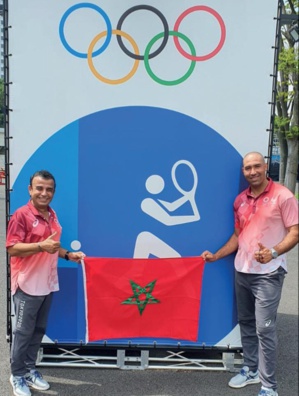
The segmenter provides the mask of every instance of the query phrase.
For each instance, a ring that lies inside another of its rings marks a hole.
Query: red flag
[[[200,257],[179,258],[143,259],[95,258],[85,257],[83,266],[85,281],[86,311],[86,319],[87,327],[86,342],[119,338],[147,337],[176,339],[193,341],[197,340],[199,322],[200,302],[204,264],[204,260]]]

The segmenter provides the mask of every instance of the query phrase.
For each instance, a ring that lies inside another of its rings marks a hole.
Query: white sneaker
[[[276,392],[274,389],[267,388],[262,386],[260,391],[258,395],[259,396],[278,396],[277,390]]]
[[[25,378],[22,376],[15,376],[11,375],[10,378],[10,382],[13,388],[13,392],[15,396],[31,396],[31,394],[30,390],[27,385]]]
[[[260,383],[260,381],[258,371],[255,372],[249,371],[249,367],[245,366],[240,370],[240,373],[235,376],[229,381],[228,385],[233,388],[241,388],[246,386],[250,384],[255,384]]]
[[[36,370],[30,370],[24,377],[27,384],[29,386],[35,389],[40,390],[46,390],[50,388],[50,387],[49,383],[45,380],[43,378],[41,373]]]

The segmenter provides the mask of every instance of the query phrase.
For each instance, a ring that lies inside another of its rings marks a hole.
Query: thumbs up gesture
[[[260,249],[256,251],[254,256],[255,260],[261,263],[261,264],[265,264],[271,261],[272,259],[272,254],[270,249],[266,247],[261,243],[258,243],[259,248]]]
[[[52,234],[42,242],[39,244],[43,252],[44,251],[45,251],[51,254],[53,254],[57,252],[59,250],[60,246],[60,241],[56,241],[54,238],[57,233],[56,231]]]

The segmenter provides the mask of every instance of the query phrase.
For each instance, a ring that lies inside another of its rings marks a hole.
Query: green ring
[[[148,44],[145,50],[144,57],[144,64],[147,72],[152,79],[158,83],[169,86],[179,84],[185,81],[192,73],[196,65],[196,61],[194,60],[191,61],[191,64],[187,72],[180,78],[176,80],[169,81],[161,79],[154,74],[150,67],[149,62],[149,57],[150,51],[153,45],[156,41],[164,36],[164,32],[163,32],[153,37],[153,38]],[[196,56],[196,51],[194,46],[190,39],[182,33],[175,31],[169,31],[169,36],[176,36],[184,40],[188,45],[191,52],[192,56]]]

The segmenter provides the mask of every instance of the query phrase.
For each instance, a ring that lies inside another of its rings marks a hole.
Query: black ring
[[[153,58],[162,52],[167,43],[169,35],[169,29],[167,21],[163,14],[160,11],[153,7],[148,5],[139,5],[130,8],[121,16],[117,24],[117,30],[121,30],[122,24],[127,16],[131,13],[135,11],[143,9],[151,11],[155,13],[161,20],[163,24],[164,28],[164,37],[162,42],[158,49],[148,56],[149,59]],[[119,45],[124,52],[133,59],[144,60],[144,55],[137,55],[131,52],[127,49],[123,43],[121,35],[117,35],[117,40]]]

